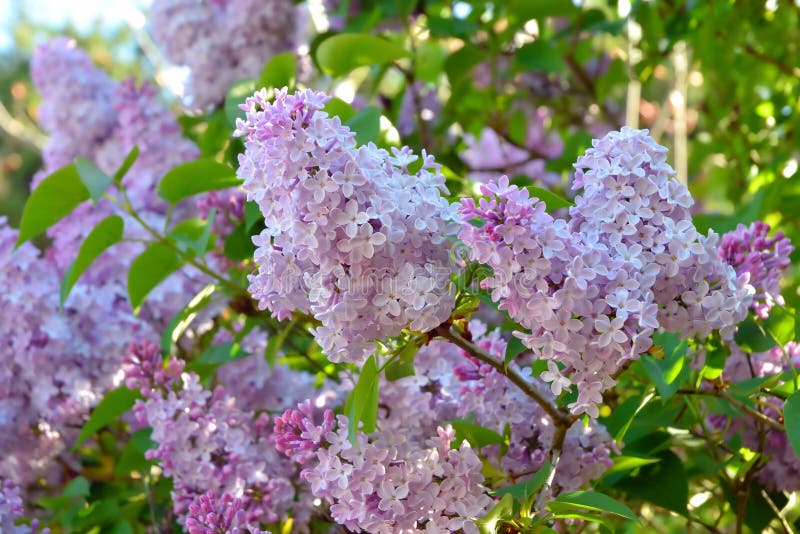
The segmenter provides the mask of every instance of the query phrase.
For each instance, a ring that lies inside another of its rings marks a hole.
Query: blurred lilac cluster
[[[269,59],[275,54],[292,50],[296,45],[298,30],[298,9],[291,0],[154,0],[150,8],[150,21],[153,37],[168,60],[174,64],[188,67],[190,71],[187,92],[188,102],[192,107],[205,108],[221,103],[233,83],[245,78],[257,77]]]

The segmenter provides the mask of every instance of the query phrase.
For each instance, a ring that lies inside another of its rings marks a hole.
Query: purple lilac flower
[[[296,311],[313,314],[322,324],[313,333],[331,361],[361,362],[376,349],[372,340],[397,336],[403,327],[422,332],[433,329],[448,317],[454,301],[449,279],[451,272],[448,239],[454,230],[452,209],[442,195],[445,181],[432,157],[423,152],[421,169],[412,173],[407,167],[418,159],[408,148],[394,149],[391,154],[371,144],[357,148],[353,132],[322,110],[328,96],[311,90],[288,96],[285,90],[276,92],[272,103],[263,89],[246,102],[247,119],[238,123],[237,135],[245,136],[246,152],[240,156],[239,174],[250,199],[258,203],[265,220],[266,229],[252,241],[259,247],[254,255],[260,271],[250,277],[250,291],[258,302],[281,320]]]
[[[767,459],[757,468],[756,477],[763,486],[771,491],[784,491],[791,492],[800,490],[800,461],[791,446],[786,432],[766,425],[745,414],[731,419],[725,415],[711,414],[708,419],[711,426],[720,429],[727,428],[727,435],[740,434],[744,446],[756,451],[761,450],[761,434],[765,432],[766,438],[763,449]],[[722,377],[728,382],[739,382],[754,378],[771,376],[784,373],[793,367],[800,368],[800,343],[790,342],[783,347],[775,347],[765,352],[749,354],[745,352],[735,344],[731,344],[731,354],[726,361]],[[767,416],[777,420],[782,416],[784,401],[778,397],[765,395],[761,399],[767,401],[767,407],[758,408]]]
[[[289,51],[294,47],[297,40],[299,13],[291,0],[155,0],[150,7],[151,28],[154,39],[170,62],[188,67],[190,71],[187,102],[194,107],[205,108],[221,103],[232,83],[244,78],[257,77],[269,59],[279,53]]]
[[[0,531],[4,534],[49,534],[51,530],[47,528],[40,530],[38,528],[38,520],[31,521],[30,525],[21,524],[17,525],[15,523],[22,518],[24,513],[23,504],[19,489],[12,481],[0,479]]]
[[[719,255],[724,261],[735,268],[737,274],[749,273],[749,283],[755,288],[756,292],[752,306],[757,316],[763,319],[767,318],[772,307],[785,304],[781,293],[780,280],[783,273],[790,265],[790,256],[794,248],[781,231],[771,238],[767,238],[771,227],[763,222],[757,221],[747,227],[739,223],[736,229],[723,235],[719,248]]]
[[[687,211],[693,202],[686,188],[673,178],[673,170],[665,163],[665,150],[647,136],[647,132],[625,128],[601,138],[577,161],[573,190],[582,190],[570,212],[570,220],[555,219],[544,211],[544,204],[502,178],[481,187],[485,199],[462,199],[462,230],[459,236],[471,249],[471,259],[492,267],[493,275],[482,282],[503,310],[531,333],[516,333],[538,358],[553,362],[545,376],[554,393],[577,386],[578,399],[570,405],[571,412],[597,416],[603,392],[615,384],[613,377],[619,368],[651,347],[654,329],[661,327],[688,337],[705,336],[718,329],[726,340],[732,338],[734,326],[746,316],[752,288],[716,255],[717,235],[699,236]],[[480,228],[471,224],[473,218],[484,222]]]
[[[180,373],[180,364],[171,360],[164,369],[160,351],[155,344],[145,342],[133,348],[125,364],[126,381],[140,390],[145,399],[136,402],[134,411],[138,424],[152,427],[152,438],[158,445],[146,453],[147,458],[158,459],[165,475],[173,478],[172,500],[175,513],[185,521],[194,514],[189,507],[197,499],[210,491],[216,496],[229,495],[240,500],[242,521],[255,524],[276,522],[284,516],[292,505],[295,493],[291,483],[294,469],[287,461],[283,460],[269,440],[269,417],[265,412],[257,416],[238,407],[235,400],[220,386],[209,392],[199,384],[199,377],[193,373]]]
[[[232,497],[230,494],[225,494],[218,498],[213,492],[209,492],[200,496],[189,505],[185,525],[190,534],[268,534],[268,531],[263,531],[254,526],[247,523],[246,514],[243,508],[243,503],[242,499]]]

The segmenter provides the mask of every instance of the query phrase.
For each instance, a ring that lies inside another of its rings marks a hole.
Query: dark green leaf
[[[120,477],[128,476],[131,472],[136,471],[142,472],[146,471],[153,462],[145,458],[146,451],[156,446],[156,443],[151,439],[152,429],[148,427],[140,429],[133,434],[128,442],[123,449],[115,467],[115,474]]]
[[[628,477],[617,483],[614,487],[628,494],[633,500],[649,502],[675,512],[682,515],[686,515],[689,496],[688,479],[683,463],[676,455],[669,450],[664,450],[652,456],[661,460],[657,463],[642,467],[636,477]]]
[[[226,239],[223,248],[224,253],[231,259],[239,261],[252,258],[256,248],[249,233],[245,228],[244,223],[237,226]]]
[[[373,106],[369,106],[354,115],[345,123],[356,135],[356,141],[360,146],[371,142],[377,142],[380,131],[380,121],[381,113],[379,109]]]
[[[294,86],[297,67],[297,61],[295,55],[291,52],[285,52],[272,57],[261,72],[258,85],[267,88],[279,88],[286,87],[291,88]]]
[[[520,338],[512,335],[506,347],[505,356],[504,361],[506,366],[512,361],[520,354],[527,349]]]
[[[445,71],[450,81],[451,85],[455,85],[463,79],[477,65],[486,58],[486,53],[475,46],[470,44],[465,44],[462,48],[450,55],[445,61]]]
[[[38,235],[70,213],[82,202],[89,199],[90,195],[77,170],[75,165],[68,165],[47,176],[31,194],[26,203],[22,215],[17,246]]]
[[[541,19],[545,17],[567,17],[576,13],[580,10],[570,1],[558,0],[509,0],[508,7],[509,12],[518,17],[520,21],[527,21],[531,19]]]
[[[538,40],[523,46],[518,50],[515,59],[518,68],[522,70],[534,70],[549,73],[554,73],[564,71],[564,66],[560,52],[551,44],[542,40]]]
[[[124,223],[122,218],[117,215],[112,215],[102,220],[91,232],[82,243],[76,258],[66,271],[62,279],[60,293],[60,303],[62,307],[72,288],[79,278],[99,255],[113,245],[119,242],[122,238]]]
[[[800,459],[800,392],[795,392],[785,401],[783,415],[785,423],[786,432],[795,454]]]
[[[83,427],[75,445],[79,445],[102,428],[113,421],[132,408],[139,394],[123,386],[108,392],[93,410],[88,420]]]
[[[237,186],[241,183],[234,170],[226,165],[210,159],[201,159],[179,165],[168,172],[160,182],[157,189],[159,195],[166,201],[174,204],[190,196],[209,191],[225,189]]]
[[[75,167],[92,200],[96,204],[108,187],[112,182],[112,178],[107,175],[99,169],[91,162],[80,156],[75,159]]]
[[[259,206],[255,202],[251,201],[247,201],[245,204],[245,229],[248,233],[252,230],[255,225],[262,217]]]
[[[663,400],[669,399],[679,388],[682,376],[687,375],[689,368],[685,365],[687,344],[685,340],[674,345],[677,338],[672,336],[663,336],[670,341],[662,345],[664,350],[664,359],[657,359],[648,354],[642,355],[641,362],[645,370],[657,389]],[[660,338],[654,338],[655,343],[659,342]]]
[[[140,254],[133,262],[128,274],[128,291],[130,304],[136,314],[148,293],[171,274],[180,268],[183,262],[171,248],[161,243],[153,243]]]
[[[348,73],[357,67],[384,64],[410,55],[401,46],[376,36],[367,34],[336,34],[324,40],[317,49],[316,56],[317,62],[325,73],[333,77],[337,77]]]
[[[251,355],[247,351],[243,350],[239,344],[234,342],[224,343],[210,347],[202,352],[195,361],[199,364],[206,365],[221,365]]]

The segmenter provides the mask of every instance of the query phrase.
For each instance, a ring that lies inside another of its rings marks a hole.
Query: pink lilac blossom
[[[294,47],[297,40],[299,12],[291,0],[155,0],[150,7],[150,24],[154,39],[170,62],[188,67],[190,72],[187,90],[187,103],[198,108],[205,108],[221,103],[232,83],[245,78],[257,77],[269,59],[279,53],[289,51]]]
[[[708,417],[710,425],[718,429],[726,429],[729,437],[740,433],[744,446],[756,451],[761,450],[761,432],[766,433],[763,449],[766,459],[756,470],[756,477],[761,484],[770,491],[783,491],[792,492],[800,490],[800,461],[791,446],[786,432],[763,424],[746,414],[731,418],[725,415],[713,414]],[[790,342],[783,347],[775,347],[765,352],[748,354],[735,344],[731,344],[731,354],[726,361],[722,377],[726,381],[737,382],[784,373],[792,368],[800,368],[800,343]],[[782,416],[784,400],[773,396],[761,397],[768,402],[768,407],[759,409],[766,415],[776,420]]]
[[[21,524],[17,525],[16,522],[21,519],[24,513],[23,502],[19,489],[12,481],[0,479],[0,531],[4,534],[49,534],[51,530],[47,528],[40,530],[38,528],[38,521],[34,520],[29,525]]]
[[[268,531],[263,531],[252,525],[248,525],[242,499],[232,497],[229,493],[218,498],[213,492],[209,492],[200,496],[189,505],[187,517],[185,523],[186,528],[190,534],[268,534]]]
[[[551,112],[546,108],[540,107],[526,114],[527,126],[524,146],[519,146],[505,139],[493,129],[487,127],[483,129],[478,137],[468,134],[463,137],[467,147],[459,156],[470,169],[467,178],[479,183],[487,183],[499,174],[505,174],[512,177],[523,175],[527,177],[534,183],[548,187],[561,185],[562,181],[561,174],[545,170],[546,160],[559,157],[563,151],[563,142],[556,132],[548,131],[548,123]]]
[[[235,400],[221,386],[209,391],[201,387],[197,374],[182,372],[183,362],[172,358],[164,368],[160,348],[146,341],[132,347],[124,365],[127,385],[137,388],[145,398],[136,402],[134,413],[139,424],[152,427],[152,438],[158,445],[146,453],[147,458],[158,459],[165,475],[173,479],[174,487],[172,494],[174,512],[185,521],[192,515],[190,504],[209,491],[219,498],[226,494],[241,500],[241,515],[246,522],[254,524],[277,522],[291,508],[295,494],[291,481],[294,471],[291,465],[282,459],[269,440],[269,417],[265,412],[257,416],[238,407]]]
[[[723,235],[719,248],[720,258],[733,267],[738,274],[749,273],[749,283],[755,288],[756,292],[752,306],[757,316],[763,319],[767,318],[772,307],[784,305],[780,283],[782,274],[790,265],[790,256],[794,249],[789,240],[780,231],[769,239],[770,226],[763,222],[757,221],[748,226],[739,224],[736,229]]]
[[[597,417],[603,392],[615,384],[614,375],[622,366],[652,346],[652,333],[659,327],[688,337],[708,335],[718,329],[725,339],[731,339],[736,324],[745,318],[753,288],[717,255],[718,235],[699,236],[688,212],[693,200],[666,162],[666,152],[643,131],[626,128],[593,142],[593,147],[577,160],[573,190],[582,190],[570,212],[570,220],[555,219],[544,211],[544,204],[510,183],[505,177],[480,188],[488,198],[461,200],[462,230],[459,236],[471,249],[471,260],[490,266],[494,275],[482,281],[482,286],[492,292],[492,299],[529,333],[516,333],[537,358],[554,362],[542,377],[551,383],[553,394],[577,386],[578,399],[569,405],[572,412]],[[470,224],[475,218],[483,224],[479,227]]]
[[[354,133],[323,111],[327,96],[310,90],[292,95],[276,90],[273,103],[263,90],[246,101],[246,120],[238,122],[236,134],[246,138],[238,172],[249,200],[257,202],[265,219],[265,231],[252,239],[258,247],[255,257],[259,273],[250,276],[250,291],[261,307],[268,309],[281,320],[295,312],[310,313],[322,323],[313,333],[331,361],[363,362],[376,348],[372,340],[396,336],[405,328],[423,332],[431,330],[448,318],[454,301],[449,282],[451,271],[448,238],[454,233],[453,210],[442,195],[445,191],[444,179],[432,157],[422,152],[422,167],[414,173],[407,168],[419,158],[407,148],[385,151],[371,144],[357,148]]]
[[[336,521],[351,529],[372,532],[447,532],[463,528],[465,532],[475,532],[473,518],[482,516],[491,502],[482,483],[480,456],[493,463],[511,478],[524,476],[541,467],[549,454],[554,434],[554,425],[544,412],[505,377],[473,359],[455,345],[444,341],[434,341],[421,349],[415,358],[416,374],[392,382],[384,380],[380,382],[379,429],[368,435],[358,431],[355,446],[348,439],[349,420],[343,416],[335,417],[332,411],[315,410],[308,401],[276,418],[273,439],[278,450],[302,465],[301,479],[310,484],[312,494],[331,503],[330,512]],[[577,422],[568,432],[554,490],[558,492],[576,489],[596,478],[610,465],[610,451],[616,448],[601,425]],[[511,430],[509,452],[498,462],[498,446],[484,446],[479,457],[466,440],[457,450],[444,445],[454,440],[453,429],[440,427],[441,421],[472,417],[475,423],[502,433],[508,424]],[[473,320],[469,325],[477,344],[500,360],[504,357],[506,343],[496,331],[487,334],[485,325]],[[544,384],[529,376],[547,396]]]

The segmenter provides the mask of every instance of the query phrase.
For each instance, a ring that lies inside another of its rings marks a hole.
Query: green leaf
[[[664,450],[652,455],[661,461],[641,468],[636,477],[628,477],[616,483],[614,487],[623,491],[635,500],[649,502],[661,507],[674,511],[683,516],[687,515],[687,507],[689,496],[688,477],[681,459],[669,450]]]
[[[400,46],[394,43],[373,35],[365,34],[336,34],[324,40],[317,49],[316,54],[317,61],[323,71],[330,76],[337,77],[348,73],[357,67],[384,64],[410,55]]]
[[[229,126],[236,127],[236,119],[245,119],[245,113],[239,106],[245,103],[246,99],[254,94],[258,88],[258,82],[252,78],[236,81],[231,87],[226,95],[223,109]]]
[[[245,230],[249,233],[258,221],[262,219],[262,215],[258,204],[252,201],[247,201],[245,204],[245,208],[244,212],[245,216]]]
[[[553,509],[566,505],[591,511],[598,512],[604,512],[635,521],[640,521],[635,513],[624,504],[604,494],[591,491],[578,491],[559,495],[556,499],[548,504],[548,508],[554,511]]]
[[[567,17],[575,14],[580,11],[572,2],[561,0],[509,0],[508,7],[509,12],[515,15],[520,21],[525,22],[531,19],[541,19],[547,17]]]
[[[607,474],[628,471],[644,466],[660,462],[660,458],[651,458],[632,456],[626,456],[618,456],[613,458],[614,465],[603,474]]]
[[[516,357],[527,349],[520,338],[512,335],[507,345],[505,353],[505,357],[504,361],[506,366],[516,358]]]
[[[785,423],[786,432],[795,454],[800,459],[800,391],[794,393],[785,401],[783,415]]]
[[[216,215],[216,208],[212,208],[209,212],[207,219],[203,220],[198,218],[193,218],[182,221],[171,230],[168,235],[175,240],[178,247],[183,253],[190,252],[195,256],[202,256],[210,250],[210,240],[212,229],[214,219]]]
[[[445,61],[445,71],[450,81],[451,85],[455,85],[467,76],[475,66],[482,62],[486,58],[486,53],[475,46],[470,44],[465,44],[464,46],[449,56]]]
[[[544,465],[534,474],[526,480],[510,486],[498,489],[492,493],[496,497],[501,497],[509,493],[516,501],[524,502],[535,494],[543,485],[550,473],[551,469],[551,464],[547,460]]]
[[[504,440],[500,434],[492,430],[462,419],[450,421],[450,423],[456,431],[457,436],[462,439],[466,439],[471,445],[477,448],[481,448],[488,445],[497,444],[502,444]]]
[[[166,355],[170,353],[174,345],[188,328],[196,317],[199,311],[210,303],[211,299],[217,288],[216,284],[208,284],[193,297],[186,306],[174,315],[162,334],[161,341],[162,354]]]
[[[527,189],[529,190],[531,197],[535,197],[544,202],[547,211],[552,211],[557,209],[570,207],[575,205],[570,201],[565,199],[546,189],[532,186],[528,186]]]
[[[270,59],[262,71],[258,83],[259,87],[272,88],[281,88],[285,86],[290,88],[294,86],[297,68],[297,61],[295,55],[290,52],[286,52],[274,56]]]
[[[515,56],[516,66],[522,70],[534,70],[549,73],[556,73],[564,70],[564,64],[561,58],[560,52],[551,44],[542,40],[537,40],[520,48]]]
[[[412,339],[405,345],[390,363],[385,366],[385,376],[390,381],[394,381],[409,376],[415,375],[414,360],[419,348],[418,343]]]
[[[615,531],[613,523],[609,519],[608,517],[597,513],[586,512],[567,506],[551,503],[547,506],[553,513],[553,518],[558,519],[577,519],[601,524],[606,530],[600,532],[607,532],[612,533]]]
[[[213,346],[208,348],[201,353],[195,361],[196,363],[204,365],[220,365],[252,355],[243,349],[238,343],[233,342],[229,342]]]
[[[116,183],[120,183],[122,179],[127,173],[133,165],[138,158],[140,152],[139,147],[135,145],[128,154],[125,158],[123,162],[115,173],[112,180]]]
[[[102,428],[113,421],[118,417],[131,409],[139,395],[138,393],[122,386],[107,393],[94,409],[82,429],[75,445],[79,445]]]
[[[374,356],[368,358],[361,370],[358,380],[345,405],[345,412],[349,420],[349,439],[354,442],[359,423],[363,422],[363,430],[366,434],[374,431],[377,420],[379,393],[379,379],[378,368]]]
[[[75,259],[66,271],[62,279],[60,291],[60,305],[63,306],[72,288],[79,278],[99,255],[122,239],[124,224],[123,219],[117,215],[111,215],[103,220],[91,231],[82,244]]]
[[[231,259],[239,261],[252,258],[256,248],[249,233],[246,229],[244,223],[237,226],[226,239],[222,249],[225,255]]]
[[[115,474],[120,477],[128,476],[131,472],[136,471],[145,472],[154,462],[145,458],[146,451],[156,446],[156,443],[151,439],[152,429],[148,427],[140,429],[133,434],[128,442],[123,449],[115,467]]]
[[[270,366],[270,367],[274,367],[278,353],[295,324],[297,320],[291,320],[285,327],[269,338],[264,355],[265,359]]]
[[[337,97],[332,97],[325,106],[324,111],[328,113],[329,115],[338,117],[344,124],[357,113],[352,106],[343,100]]]
[[[345,124],[352,131],[356,133],[356,141],[360,146],[371,142],[377,142],[380,131],[380,121],[381,113],[379,109],[373,106],[368,106],[351,117]]]
[[[132,309],[136,315],[147,294],[171,274],[180,268],[183,262],[171,248],[161,243],[153,243],[144,250],[133,262],[128,274],[128,293]]]
[[[225,189],[237,186],[241,183],[234,170],[228,166],[211,159],[200,159],[179,165],[170,170],[163,178],[157,188],[158,195],[168,202],[174,204],[188,197],[204,192]]]
[[[74,164],[70,164],[59,169],[45,178],[31,194],[26,203],[22,215],[17,246],[32,238],[37,236],[59,221],[74,210],[78,205],[90,198],[90,194],[83,182]]]
[[[511,494],[505,494],[495,506],[482,518],[474,521],[478,527],[480,534],[495,534],[504,521],[510,520],[514,517],[513,506],[514,500]]]
[[[659,334],[653,338],[656,344],[662,344],[664,351],[664,358],[660,360],[655,358],[648,354],[644,354],[641,359],[642,365],[664,401],[668,400],[679,388],[681,377],[687,373],[689,369],[685,364],[685,356],[688,345],[685,340],[675,344],[677,336]]]
[[[89,193],[91,198],[95,204],[102,196],[108,187],[112,182],[112,178],[107,175],[99,169],[91,162],[84,157],[78,156],[75,160],[75,167],[82,181]]]

